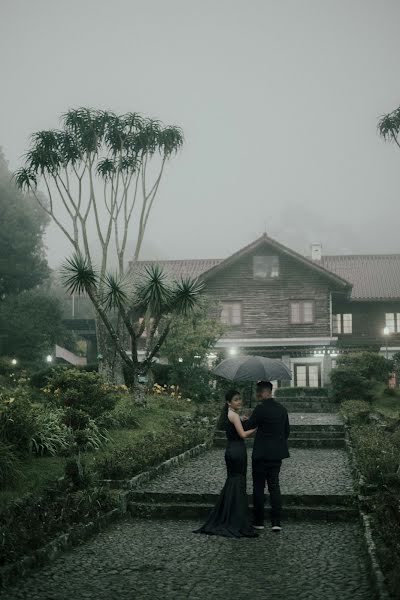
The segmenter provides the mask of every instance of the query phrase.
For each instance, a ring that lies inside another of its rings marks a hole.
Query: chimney
[[[322,258],[322,244],[320,243],[315,243],[311,245],[311,257],[313,261],[320,262]]]

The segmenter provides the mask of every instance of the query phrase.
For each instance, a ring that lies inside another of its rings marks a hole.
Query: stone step
[[[127,507],[128,512],[131,516],[136,518],[167,519],[175,518],[180,520],[187,519],[191,519],[206,518],[213,506],[212,504],[202,504],[194,503],[184,504],[162,503],[158,504],[154,503],[130,502]],[[284,519],[334,521],[348,521],[357,520],[358,516],[358,511],[356,507],[338,506],[285,506],[284,504],[283,509]],[[266,515],[266,519],[269,520],[269,511],[267,508]]]
[[[310,430],[305,427],[303,428],[290,431],[290,440],[298,438],[328,439],[344,439],[344,429],[341,431]]]
[[[154,503],[158,505],[165,504],[181,504],[185,505],[194,504],[199,504],[214,505],[220,494],[206,492],[202,493],[164,492],[158,492],[142,490],[131,490],[129,493],[129,502],[149,504]],[[321,507],[338,506],[355,507],[357,504],[357,496],[349,494],[294,494],[282,493],[282,501],[285,506],[299,507],[304,506],[317,506]],[[265,493],[265,504],[269,507],[269,495]],[[248,492],[248,499],[250,506],[252,503],[252,494]]]
[[[311,429],[307,427],[297,427],[295,428],[291,428],[290,435],[290,439],[299,438],[331,439],[344,438],[344,426],[340,429],[335,430],[331,430]],[[214,440],[221,440],[226,441],[226,436],[225,432],[221,431],[217,431],[214,436]]]
[[[345,447],[345,439],[342,437],[324,439],[316,437],[293,437],[295,438],[289,437],[289,448],[343,448]],[[227,442],[223,438],[214,439],[213,446],[215,448],[226,448]],[[244,441],[247,447],[252,447],[255,439],[251,438]]]
[[[311,405],[284,405],[289,413],[319,413],[332,414],[337,413],[337,406],[335,405],[322,407]]]

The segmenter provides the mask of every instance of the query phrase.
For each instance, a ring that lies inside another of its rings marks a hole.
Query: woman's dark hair
[[[225,430],[228,419],[228,408],[229,410],[228,404],[235,396],[240,395],[240,392],[236,390],[232,389],[226,392],[225,397],[225,402],[219,418],[217,426],[218,430]]]

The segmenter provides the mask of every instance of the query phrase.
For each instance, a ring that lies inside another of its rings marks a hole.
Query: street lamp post
[[[387,327],[385,327],[383,331],[385,337],[386,353],[386,358],[388,361],[388,344],[389,328]]]

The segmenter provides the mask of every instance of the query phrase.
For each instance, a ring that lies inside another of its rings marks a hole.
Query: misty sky
[[[322,242],[325,253],[400,252],[400,151],[380,139],[376,131],[378,117],[400,105],[400,1],[394,0],[125,0],[0,0],[0,31],[1,81],[0,142],[12,170],[18,168],[32,132],[59,127],[59,116],[69,108],[87,106],[120,112],[138,112],[184,128],[186,142],[180,154],[168,165],[146,238],[141,258],[223,258],[258,237],[266,229],[271,236],[305,254],[312,242]],[[46,235],[50,266],[56,266],[71,249],[54,226]]]

